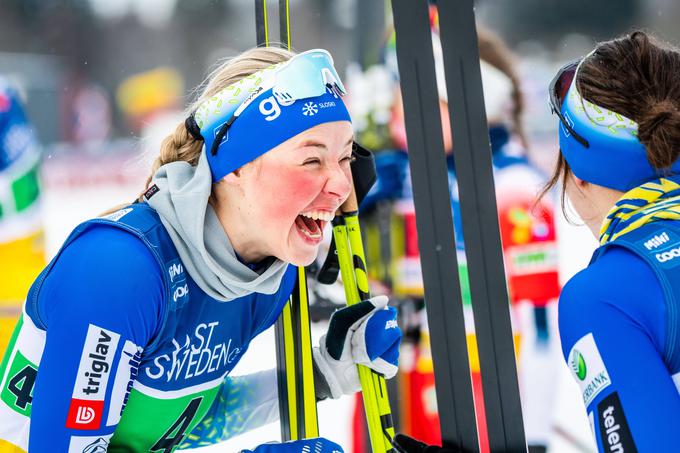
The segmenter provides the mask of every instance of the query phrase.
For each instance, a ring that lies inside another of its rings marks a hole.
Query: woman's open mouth
[[[314,210],[310,211],[304,212],[297,216],[295,222],[296,228],[307,242],[314,244],[320,243],[323,238],[323,230],[326,224],[333,219],[334,215],[332,212]]]

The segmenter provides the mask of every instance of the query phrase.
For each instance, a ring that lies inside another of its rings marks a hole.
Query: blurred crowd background
[[[199,84],[217,60],[255,45],[254,2],[247,0],[1,0],[0,5],[0,72],[18,86],[26,101],[28,115],[34,123],[48,156],[83,151],[96,154],[123,153],[136,148],[140,137],[156,115],[182,109],[192,88]],[[477,20],[500,34],[521,59],[527,94],[532,95],[545,87],[553,66],[582,54],[598,39],[607,39],[636,27],[645,27],[672,41],[680,39],[680,30],[676,27],[680,14],[680,3],[670,0],[622,0],[522,1],[480,0],[476,3]],[[292,0],[292,41],[295,48],[302,50],[314,47],[330,48],[341,72],[353,61],[367,67],[379,61],[387,24],[391,21],[389,3],[381,0]],[[528,114],[526,118],[530,131],[543,129],[541,123],[554,123],[542,115]],[[548,103],[538,96],[529,98],[542,108]]]

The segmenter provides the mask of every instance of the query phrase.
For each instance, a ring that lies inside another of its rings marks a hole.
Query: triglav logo
[[[80,424],[88,424],[94,420],[95,416],[95,412],[94,408],[81,406],[77,408],[75,423]]]
[[[81,429],[99,429],[107,386],[114,356],[119,340],[119,334],[91,324],[90,323],[84,344],[73,392],[66,425],[70,428]]]
[[[105,330],[101,328],[95,349],[95,353],[88,354],[89,364],[89,370],[83,374],[88,380],[87,384],[81,391],[87,395],[98,394],[102,383],[102,377],[107,378],[110,368],[110,364],[107,358],[111,342],[111,336],[107,334]]]

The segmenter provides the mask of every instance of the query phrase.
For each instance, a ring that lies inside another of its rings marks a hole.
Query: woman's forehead
[[[304,131],[278,146],[277,148],[293,150],[301,146],[317,145],[321,148],[331,148],[336,149],[339,147],[343,148],[352,144],[354,136],[351,123],[347,121],[338,121],[334,122],[324,123]]]
[[[306,139],[311,138],[317,138],[330,139],[329,134],[333,134],[333,138],[337,138],[336,135],[340,136],[339,138],[347,137],[347,139],[353,137],[353,132],[351,123],[348,121],[333,121],[335,122],[322,123],[304,131],[297,135],[296,138]]]

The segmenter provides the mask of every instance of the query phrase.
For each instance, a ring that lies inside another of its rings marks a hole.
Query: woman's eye
[[[320,159],[316,158],[309,158],[311,159],[306,159],[303,163],[303,165],[313,165],[320,164]]]
[[[352,155],[348,155],[340,160],[340,162],[344,164],[351,163],[355,161],[355,157]]]

